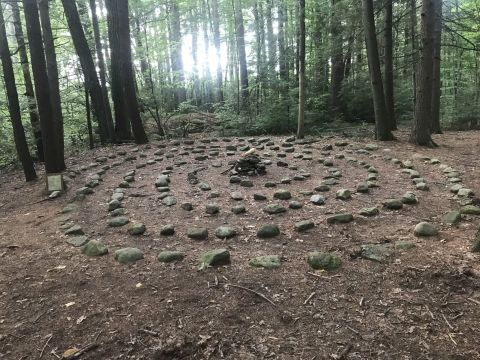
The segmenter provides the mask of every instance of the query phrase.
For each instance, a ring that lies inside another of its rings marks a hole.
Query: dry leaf
[[[63,353],[63,358],[67,358],[67,357],[71,356],[77,352],[78,352],[78,349],[75,347],[68,349]]]
[[[70,302],[66,304],[65,305],[66,308],[73,306],[75,303],[76,302]]]

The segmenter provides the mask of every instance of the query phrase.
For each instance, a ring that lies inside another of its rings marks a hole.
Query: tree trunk
[[[218,4],[218,0],[212,0],[211,15],[212,20],[213,36],[216,53],[217,61],[217,67],[216,71],[217,73],[216,77],[217,85],[217,101],[222,104],[224,100],[223,85],[223,76],[221,60],[221,47],[220,28],[219,13]]]
[[[89,140],[89,148],[92,149],[94,148],[94,140],[92,127],[91,116],[89,89],[85,83],[85,106],[86,110],[87,128]]]
[[[376,133],[376,139],[381,141],[392,140],[393,136],[389,128],[388,115],[385,101],[382,78],[380,64],[377,41],[376,34],[374,14],[373,4],[373,0],[363,0],[363,19],[366,42],[368,62],[372,88],[375,115]]]
[[[108,109],[106,108],[102,92],[102,89],[98,80],[95,66],[87,40],[84,33],[77,8],[75,2],[71,0],[62,0],[62,2],[73,43],[80,61],[85,80],[85,85],[90,93],[94,112],[98,120],[100,137],[102,143],[104,143],[111,140],[107,125],[109,116],[107,114]]]
[[[415,144],[423,146],[434,146],[433,142],[431,138],[430,127],[431,123],[430,120],[432,108],[433,70],[432,64],[434,60],[435,14],[435,4],[436,0],[423,0],[422,5],[421,20],[421,44],[420,59],[417,76],[418,81],[416,107],[415,112],[414,125],[410,137],[410,141]]]
[[[332,12],[330,29],[331,33],[331,59],[332,63],[331,76],[331,102],[332,110],[338,115],[344,114],[344,108],[342,92],[342,88],[344,76],[343,40],[341,21],[342,18],[339,9],[339,0],[332,0]]]
[[[19,160],[21,162],[26,181],[31,181],[37,178],[33,162],[29,151],[21,118],[21,113],[16,85],[15,80],[14,71],[9,49],[7,36],[5,28],[5,24],[2,7],[0,5],[0,55],[8,101],[8,106],[13,130],[14,140]]]
[[[49,85],[48,88],[51,94],[50,99],[52,106],[52,113],[58,137],[57,139],[60,144],[58,150],[59,151],[57,161],[60,163],[62,168],[65,169],[64,156],[64,140],[63,117],[61,103],[59,79],[56,54],[53,34],[50,19],[49,8],[49,4],[48,0],[37,0],[41,23],[43,37],[46,65]]]
[[[42,137],[40,126],[40,121],[38,113],[33,85],[31,77],[24,35],[22,27],[20,12],[18,4],[16,0],[11,0],[10,4],[12,11],[15,34],[22,70],[25,86],[25,95],[27,96],[31,127],[32,126],[34,138],[36,146],[36,154],[39,161],[44,162],[44,155]]]
[[[238,56],[239,70],[241,93],[241,108],[244,112],[249,110],[249,88],[248,75],[246,54],[245,43],[245,37],[244,24],[242,3],[241,0],[234,0],[234,8],[236,29],[235,30],[237,46]]]
[[[393,59],[393,0],[386,0],[385,7],[385,37],[384,41],[385,43],[384,66],[385,77],[384,82],[385,99],[389,122],[389,130],[396,130],[396,126],[394,104],[394,82]]]
[[[297,138],[304,138],[304,126],[305,104],[305,94],[306,90],[305,81],[305,56],[306,52],[305,45],[305,0],[299,0],[299,47],[298,51],[299,65],[299,104],[298,121]]]
[[[179,9],[176,1],[170,1],[169,5],[170,25],[169,39],[171,51],[171,59],[174,85],[176,89],[174,94],[175,100],[175,108],[177,108],[181,103],[186,101],[185,79],[182,54],[182,43],[181,26]]]
[[[440,124],[440,109],[441,87],[441,47],[442,25],[442,2],[438,0],[436,4],[435,19],[434,58],[433,63],[433,82],[431,110],[431,132],[437,134],[441,134],[442,132]]]
[[[106,69],[102,46],[101,41],[100,31],[97,13],[96,11],[97,9],[95,0],[89,0],[90,4],[90,8],[92,17],[92,25],[94,34],[96,53],[98,64],[100,81],[102,89],[102,96],[107,117],[107,130],[108,138],[115,142],[115,134],[113,122],[113,119],[108,92],[106,77]]]
[[[415,113],[417,94],[416,95],[417,88],[417,75],[418,55],[417,50],[418,52],[417,40],[416,35],[417,37],[417,19],[416,0],[410,0],[410,9],[411,15],[410,20],[411,30],[410,28],[411,36],[412,68],[412,88],[413,108]]]
[[[266,15],[267,38],[268,50],[268,67],[269,79],[270,83],[274,83],[277,79],[276,71],[277,59],[277,41],[273,29],[273,21],[272,17],[273,9],[273,0],[267,0],[266,12],[265,17]]]

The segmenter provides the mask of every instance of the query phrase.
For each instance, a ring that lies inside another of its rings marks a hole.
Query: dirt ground
[[[400,141],[378,144],[377,151],[357,152],[372,140],[334,137],[317,138],[311,145],[295,145],[295,151],[282,158],[291,168],[277,167],[277,151],[259,150],[259,154],[270,153],[272,162],[265,176],[251,177],[255,187],[248,188],[229,183],[228,176],[221,174],[241,152],[227,157],[225,147],[229,144],[248,145],[248,139],[203,143],[197,138],[194,145],[166,143],[165,155],[152,155],[159,149],[157,143],[139,147],[128,145],[100,149],[68,159],[68,169],[80,171],[66,193],[56,200],[43,201],[44,180],[24,184],[20,173],[1,174],[0,182],[0,360],[59,359],[69,349],[86,350],[76,358],[90,359],[480,359],[478,336],[480,324],[480,256],[469,251],[480,223],[480,217],[465,216],[458,226],[441,225],[442,215],[461,206],[449,190],[451,184],[439,167],[423,160],[418,154],[434,158],[458,170],[465,186],[480,194],[480,132],[436,135],[437,149],[416,148],[406,142],[406,133],[397,134]],[[67,237],[59,226],[63,208],[90,175],[99,170],[102,165],[86,169],[97,157],[117,155],[107,161],[108,165],[132,155],[137,158],[109,169],[93,195],[78,203],[79,209],[69,215],[73,223],[80,225],[91,239],[100,239],[109,247],[109,254],[101,257],[88,257],[66,242]],[[127,227],[109,228],[107,203],[126,173],[149,160],[164,159],[136,170],[135,181],[128,190],[123,205],[130,220],[145,223],[147,230],[142,236],[128,236]],[[358,164],[334,157],[339,154],[362,160],[378,169],[379,185],[368,194],[354,194],[349,201],[335,200],[335,191],[341,188],[353,190],[367,175],[367,170]],[[301,191],[313,190],[327,174],[327,168],[317,161],[321,158],[330,158],[343,174],[338,184],[325,194],[325,206],[314,206]],[[358,257],[361,244],[394,243],[399,240],[410,241],[417,246],[412,250],[396,250],[385,262],[376,262]],[[343,259],[342,269],[332,273],[312,270],[305,261],[306,254],[314,250],[335,252]],[[280,188],[290,190],[294,198],[304,204],[303,208],[276,215],[263,213],[265,204],[278,202],[288,206],[288,201],[273,201],[272,194]],[[231,265],[198,271],[199,258],[206,250],[226,247],[231,253]],[[173,208],[162,205],[154,185],[156,177],[169,166],[173,166],[170,189],[178,202]],[[386,156],[411,161],[430,186],[430,191],[418,191],[400,167],[386,160]],[[382,209],[382,200],[399,197],[409,190],[416,192],[419,203],[396,211]],[[138,247],[146,257],[131,266],[115,262],[113,252],[122,247]],[[252,268],[247,261],[255,255],[282,255],[282,267],[271,270]],[[419,221],[430,221],[441,231],[438,237],[422,238],[413,236],[413,228]],[[155,258],[161,250],[183,250],[187,256],[183,261],[172,264],[160,264]],[[261,240],[256,237],[256,230],[264,223],[277,223],[282,231],[279,237]],[[198,172],[198,179],[210,183],[212,191],[203,191],[187,182],[187,172],[200,167],[208,167]],[[307,179],[267,189],[263,184],[299,174],[303,170],[312,175]],[[327,225],[326,216],[345,211],[353,213],[356,219],[348,224]],[[237,228],[238,236],[229,240],[216,239],[213,231],[223,223]],[[230,208],[237,203],[229,197],[232,191],[242,191],[247,212],[240,215],[231,214]],[[200,225],[209,229],[209,238],[203,242],[186,237],[187,228]],[[191,150],[201,145],[220,154],[203,161],[195,160]],[[294,232],[294,222],[313,219],[316,227],[304,233]],[[358,210],[367,206],[379,206],[380,214],[372,219],[357,215]],[[167,223],[175,224],[176,234],[169,237],[160,236],[159,229]],[[207,215],[204,209],[208,201],[220,205],[220,215]],[[312,151],[313,160],[295,159],[294,154]],[[193,203],[194,211],[183,211],[179,205],[186,201]],[[266,201],[254,201],[252,195],[257,192],[267,195]],[[334,145],[330,155],[321,154],[325,144]],[[219,198],[207,199],[213,190],[219,193]],[[280,146],[285,138],[272,138]],[[346,140],[348,146],[334,146]],[[180,166],[174,165],[181,160],[188,162]]]

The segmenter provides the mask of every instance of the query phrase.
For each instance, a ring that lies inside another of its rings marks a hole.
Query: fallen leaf
[[[68,349],[63,353],[63,358],[67,358],[67,357],[71,356],[77,352],[78,352],[78,349],[75,347]]]

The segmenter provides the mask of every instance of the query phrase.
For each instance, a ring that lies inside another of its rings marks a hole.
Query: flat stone
[[[128,233],[131,235],[142,235],[146,230],[146,226],[142,223],[133,223],[129,226],[128,231]]]
[[[264,255],[266,256],[261,256],[255,257],[249,260],[249,265],[253,267],[269,269],[273,269],[278,268],[281,266],[281,260],[280,256],[276,255]]]
[[[244,205],[239,205],[232,207],[231,212],[232,210],[232,213],[236,214],[238,214],[236,215],[241,214],[246,212],[246,209]]]
[[[401,200],[397,199],[388,199],[383,202],[383,206],[388,209],[393,210],[398,210],[403,208],[403,204]]]
[[[461,197],[470,197],[474,195],[474,193],[471,189],[465,188],[461,188],[457,193],[458,196]]]
[[[67,235],[84,235],[84,232],[80,225],[74,225],[70,227],[65,231],[66,236]]]
[[[286,208],[279,204],[267,204],[269,205],[265,206],[263,210],[267,213],[272,215],[274,214],[278,214],[286,212],[287,210]]]
[[[435,226],[427,222],[422,222],[418,224],[417,224],[414,229],[414,235],[420,237],[425,237],[434,236],[438,235],[438,231],[435,227]]]
[[[310,252],[307,256],[307,262],[313,269],[318,270],[330,271],[334,271],[338,269],[342,266],[342,261],[340,257],[332,253],[320,252],[314,251],[316,252]]]
[[[230,194],[230,195],[233,200],[238,201],[244,200],[245,197],[244,197],[243,193],[237,191]]]
[[[162,198],[162,203],[166,206],[170,206],[168,207],[175,205],[177,202],[176,198],[172,196],[168,195],[170,196],[166,196],[163,200]]]
[[[331,190],[329,189],[331,189],[329,185],[328,185],[323,184],[318,186],[313,190],[320,192],[327,192]]]
[[[323,205],[325,202],[325,200],[323,196],[319,195],[314,195],[310,197],[310,202],[316,205]]]
[[[108,204],[108,211],[112,211],[122,207],[122,203],[118,200],[114,199],[115,200],[111,200]]]
[[[112,217],[116,217],[125,215],[125,209],[123,208],[118,208],[110,212],[110,214]]]
[[[473,205],[466,205],[461,208],[461,212],[462,214],[471,215],[480,215],[480,207]]]
[[[263,201],[267,199],[267,196],[263,195],[265,194],[258,193],[254,193],[253,196],[254,200],[259,201]]]
[[[190,203],[186,202],[181,204],[181,208],[186,211],[192,211],[193,209],[193,205]]]
[[[161,175],[159,176],[158,176],[155,182],[155,186],[158,187],[168,187],[170,183],[170,179],[168,175]]]
[[[163,251],[159,253],[157,257],[157,261],[164,263],[169,263],[174,262],[181,261],[184,259],[185,255],[183,252],[179,251]]]
[[[379,214],[379,209],[375,207],[365,207],[367,208],[363,208],[359,211],[359,215],[367,217],[371,217],[375,216]]]
[[[115,200],[120,202],[121,201],[124,199],[124,193],[120,192],[116,192],[112,194],[111,199],[111,200]]]
[[[205,209],[206,213],[210,215],[215,215],[219,213],[220,211],[220,207],[216,204],[208,203],[210,204],[206,204]]]
[[[419,190],[423,191],[427,191],[429,190],[429,186],[425,183],[417,183],[416,185],[416,189]]]
[[[343,200],[347,200],[351,199],[351,194],[350,190],[346,189],[341,189],[336,192],[336,198],[339,199]]]
[[[228,250],[224,249],[215,249],[209,251],[202,256],[200,260],[200,265],[199,270],[202,270],[208,267],[221,266],[230,264],[230,254]]]
[[[278,236],[280,234],[280,230],[277,224],[264,224],[257,232],[257,237],[260,238],[270,238]]]
[[[369,188],[367,183],[361,183],[357,185],[356,192],[359,193],[367,193],[369,192]]]
[[[233,175],[232,177],[231,175],[229,182],[233,184],[236,184],[241,182],[242,181],[241,177]]]
[[[88,256],[100,256],[104,255],[108,253],[108,249],[101,241],[93,240],[89,240],[82,248],[82,253]]]
[[[298,201],[293,200],[289,202],[289,208],[292,209],[300,209],[304,206],[303,205],[302,203]]]
[[[219,226],[215,231],[215,236],[221,239],[228,239],[236,236],[237,234],[236,230],[234,228],[227,226]]]
[[[111,227],[120,227],[125,225],[129,223],[129,219],[127,217],[121,216],[117,216],[119,217],[115,217],[111,218],[108,222],[108,225]]]
[[[94,191],[89,187],[82,187],[76,190],[76,195],[89,195],[94,193]]]
[[[169,224],[162,226],[162,228],[160,230],[160,235],[165,236],[170,236],[174,234],[175,232],[175,228],[173,224]]]
[[[116,251],[115,250],[114,256],[115,260],[123,264],[132,263],[134,263],[144,258],[144,254],[141,250],[137,248],[133,248],[129,247],[130,248],[123,248]]]
[[[211,186],[208,183],[202,182],[198,184],[198,187],[203,191],[207,191],[211,190]]]
[[[337,214],[327,217],[327,223],[332,224],[336,224],[341,223],[343,224],[348,223],[353,221],[354,219],[353,215],[349,213],[340,213],[338,214]]]
[[[240,183],[241,186],[246,187],[253,187],[253,182],[251,180],[247,179],[242,179],[242,181]]]
[[[288,200],[292,197],[290,192],[286,190],[280,189],[276,191],[275,191],[274,195],[273,193],[274,198],[281,200]]]
[[[294,227],[297,232],[304,232],[315,227],[315,225],[313,221],[311,220],[304,220],[295,223]]]
[[[472,252],[476,252],[476,253],[480,252],[480,229],[479,229],[476,234],[472,247]]]
[[[416,244],[408,241],[400,240],[395,242],[395,248],[401,250],[408,250],[416,247]]]
[[[192,239],[197,240],[203,240],[207,239],[208,235],[208,230],[205,228],[189,228],[187,232],[187,236]]]
[[[273,188],[277,186],[276,183],[272,182],[266,182],[264,186],[267,188]]]
[[[77,210],[78,209],[78,205],[73,203],[69,203],[71,204],[67,204],[62,210],[63,215],[64,214],[72,212]]]
[[[393,254],[393,250],[391,248],[388,244],[367,244],[361,246],[361,250],[360,255],[363,258],[374,261],[379,262],[383,262],[389,257]]]
[[[78,236],[70,238],[67,239],[66,242],[71,245],[75,247],[81,247],[85,245],[89,240],[87,236],[81,235],[82,236]]]

